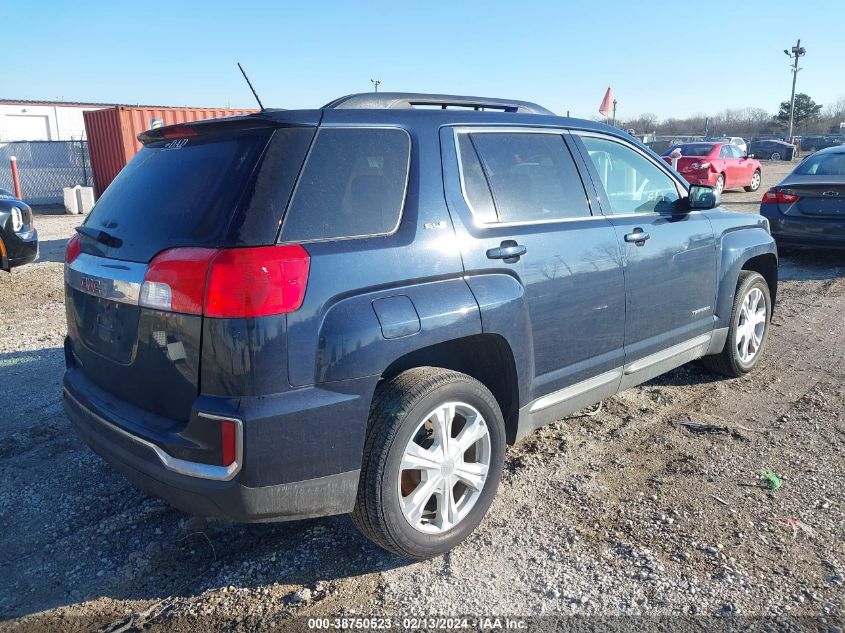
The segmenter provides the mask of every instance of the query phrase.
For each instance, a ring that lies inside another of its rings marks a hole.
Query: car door
[[[725,175],[725,182],[724,187],[725,189],[736,186],[742,181],[742,177],[741,168],[739,164],[738,156],[735,152],[735,146],[728,144],[720,146],[718,155],[721,164],[720,169]]]
[[[687,210],[685,202],[686,190],[659,162],[631,143],[609,135],[584,132],[573,134],[587,163],[603,210],[616,230],[618,242],[622,250],[626,290],[626,314],[625,331],[626,375],[631,374],[634,383],[638,369],[650,371],[649,357],[670,361],[674,354],[684,354],[704,348],[714,327],[714,310],[716,290],[716,255],[714,233],[709,219],[700,212]]]
[[[563,130],[524,128],[447,128],[441,132],[446,198],[466,272],[466,278],[481,307],[484,331],[494,331],[499,323],[503,331],[515,336],[514,354],[529,354],[530,396],[532,400],[603,374],[610,396],[617,388],[624,359],[624,281],[619,248],[611,222],[590,207],[598,202],[590,200]],[[527,337],[527,350],[520,349],[519,336]]]
[[[749,159],[748,154],[739,147],[733,146],[732,150],[737,161],[737,168],[738,180],[737,184],[741,186],[748,186],[751,182],[752,177],[756,168],[755,164]]]

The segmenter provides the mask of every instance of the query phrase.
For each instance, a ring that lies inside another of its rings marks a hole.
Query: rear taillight
[[[222,318],[246,318],[293,312],[301,306],[304,299],[310,263],[310,257],[303,247],[296,245],[275,246],[218,250],[197,248],[177,248],[162,252],[150,262],[141,291],[140,302],[142,306],[160,310]]]
[[[74,234],[68,241],[66,246],[65,261],[68,264],[73,262],[81,253],[81,238],[79,234]]]
[[[799,199],[798,195],[775,189],[771,189],[765,193],[762,199],[762,203],[772,203],[789,204],[795,202]]]
[[[191,314],[202,314],[208,268],[210,263],[218,251],[213,249],[193,248],[176,248],[159,253],[149,264],[141,290],[140,301],[142,306],[160,310]]]

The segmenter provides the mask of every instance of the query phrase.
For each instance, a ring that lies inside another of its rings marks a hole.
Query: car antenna
[[[243,68],[239,62],[236,63],[248,85],[260,107],[260,110],[264,112],[265,108],[262,103],[254,88],[247,75]]]

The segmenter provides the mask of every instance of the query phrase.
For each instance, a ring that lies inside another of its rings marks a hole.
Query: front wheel
[[[357,502],[351,518],[359,530],[378,545],[403,557],[420,560],[441,554],[460,544],[481,522],[496,494],[503,466],[506,443],[504,421],[496,399],[482,383],[462,373],[433,367],[422,367],[408,370],[379,384],[374,396],[363,457]]]
[[[744,187],[745,192],[753,192],[757,191],[760,187],[761,183],[761,172],[758,170],[756,170],[753,175],[749,186]]]
[[[702,362],[707,368],[717,373],[732,377],[740,377],[751,371],[759,361],[766,343],[771,314],[771,299],[768,286],[764,278],[758,273],[751,271],[742,271],[739,277],[727,339],[722,353],[703,357]]]

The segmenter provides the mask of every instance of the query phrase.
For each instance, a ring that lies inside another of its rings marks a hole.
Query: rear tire
[[[741,271],[733,305],[729,330],[725,346],[721,353],[701,358],[702,364],[711,371],[731,377],[740,377],[750,372],[757,364],[765,348],[771,315],[771,300],[768,286],[761,274],[751,271]]]
[[[721,173],[717,178],[714,188],[716,193],[720,195],[723,192],[725,183],[725,176]]]
[[[777,161],[781,160],[781,156],[779,152],[773,152],[771,156],[770,155],[770,160]]]
[[[760,170],[755,170],[755,171],[752,177],[751,184],[743,188],[747,192],[753,192],[757,191],[760,187],[762,179]]]
[[[503,466],[506,444],[504,421],[496,399],[482,383],[462,373],[434,367],[421,367],[408,370],[378,385],[373,400],[364,451],[356,505],[352,514],[353,523],[368,538],[383,548],[406,558],[421,560],[442,554],[460,544],[481,522],[496,494]]]

